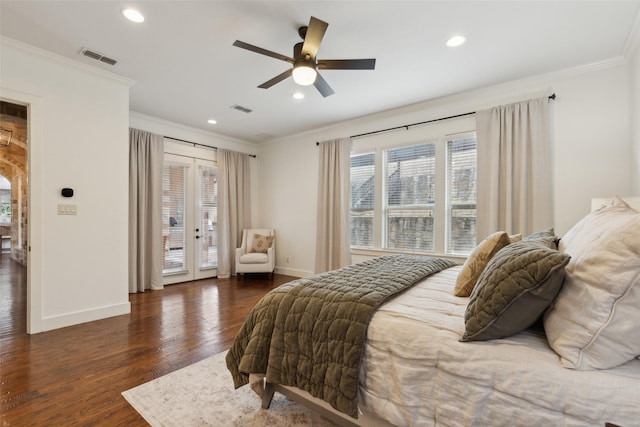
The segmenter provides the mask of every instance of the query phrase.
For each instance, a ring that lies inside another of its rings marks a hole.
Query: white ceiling
[[[24,1],[0,0],[0,34],[112,72],[137,81],[131,88],[130,110],[249,141],[258,142],[393,108],[522,77],[619,58],[629,53],[632,36],[639,25],[640,1],[237,1]],[[291,64],[231,46],[236,39],[289,56],[299,39],[296,28],[307,24],[311,15],[330,23],[318,54],[318,59],[377,58],[375,71],[325,70],[322,75],[337,93],[324,99],[314,87],[298,87],[290,78],[266,90],[256,87],[287,69]],[[119,61],[113,67],[78,54],[83,46]],[[147,18],[141,25],[125,20],[119,11],[126,6],[137,8]],[[469,42],[456,49],[445,47],[445,41],[453,34],[465,34]],[[249,115],[231,108],[235,104],[254,110]],[[307,96],[299,102],[290,97],[298,89]],[[206,123],[213,117],[219,124]]]

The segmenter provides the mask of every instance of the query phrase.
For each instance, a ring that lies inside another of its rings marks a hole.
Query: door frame
[[[27,323],[27,334],[33,334],[43,331],[42,294],[42,220],[42,211],[33,208],[35,200],[42,200],[42,134],[43,99],[33,95],[15,91],[4,87],[0,87],[0,100],[26,106],[27,110],[27,163],[28,167],[27,176],[27,246],[26,250],[27,268],[27,297],[26,301]]]

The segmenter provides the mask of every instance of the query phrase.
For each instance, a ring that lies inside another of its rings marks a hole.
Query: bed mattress
[[[476,342],[458,342],[464,332],[464,314],[468,299],[453,296],[453,287],[460,267],[453,267],[428,278],[381,307],[374,315],[368,328],[367,343],[360,374],[359,403],[365,410],[398,426],[543,425],[564,426],[603,425],[608,422],[624,426],[640,425],[640,360],[636,359],[616,368],[598,371],[577,371],[561,367],[558,356],[548,345],[542,331],[529,330],[505,339]]]

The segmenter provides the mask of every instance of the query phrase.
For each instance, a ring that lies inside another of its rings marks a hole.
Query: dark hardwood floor
[[[196,362],[227,349],[251,307],[269,290],[295,278],[276,274],[271,281],[266,275],[248,275],[246,279],[210,279],[168,286],[163,291],[151,291],[130,295],[131,314],[32,335],[26,335],[26,273],[23,267],[3,257],[0,279],[0,426],[86,426],[109,425],[143,426],[147,424],[123,398],[121,392]]]

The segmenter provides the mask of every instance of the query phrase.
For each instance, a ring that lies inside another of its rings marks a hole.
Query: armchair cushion
[[[239,256],[239,264],[263,264],[269,261],[267,253],[252,252]]]
[[[254,233],[251,247],[249,253],[266,253],[271,246],[274,236],[263,235]]]

